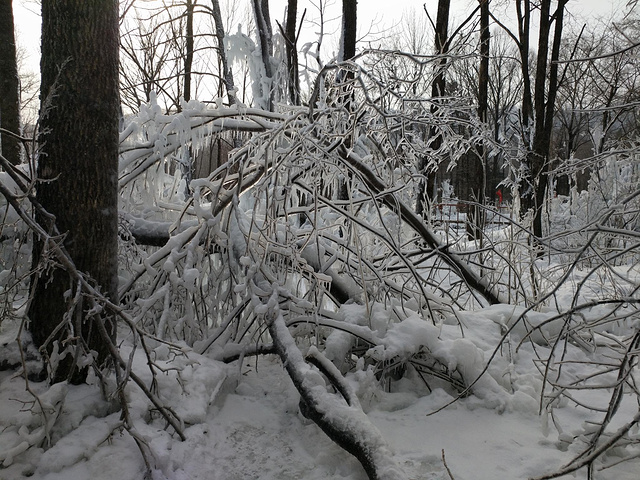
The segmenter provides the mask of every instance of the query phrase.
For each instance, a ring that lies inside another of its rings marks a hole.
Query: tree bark
[[[479,0],[480,4],[480,58],[478,90],[478,115],[481,122],[487,122],[489,79],[490,32],[489,25],[489,0]]]
[[[293,105],[300,105],[300,98],[299,75],[298,65],[296,25],[297,17],[297,0],[288,0],[287,14],[284,33],[287,55],[289,98]]]
[[[19,82],[16,53],[12,4],[12,0],[0,0],[0,127],[16,134],[20,134],[20,111]],[[20,144],[18,140],[6,134],[0,134],[0,153],[12,164],[17,166],[20,162]]]
[[[467,214],[471,216],[467,223],[467,232],[469,237],[473,239],[481,239],[484,222],[484,212],[483,207],[485,195],[485,173],[486,153],[484,145],[479,145],[477,154],[470,157],[470,199],[472,203],[467,210]],[[489,24],[489,0],[479,0],[480,6],[480,62],[478,74],[478,117],[483,124],[487,123],[489,80],[490,35]]]
[[[448,29],[450,5],[450,0],[439,0],[435,28],[435,44],[436,54],[441,56],[436,63],[436,70],[432,85],[432,95],[433,102],[431,108],[432,112],[436,112],[438,108],[437,101],[438,98],[444,96],[446,84],[445,77],[445,72],[447,61],[445,56],[448,49]],[[426,163],[426,159],[421,159],[420,171],[424,176],[425,180],[419,194],[416,209],[417,214],[424,217],[430,210],[431,206],[436,200],[437,196],[435,192],[436,184],[437,166],[435,167]],[[432,138],[431,143],[431,149],[435,150],[439,149],[442,143],[442,138],[437,132],[435,128],[431,128],[429,132],[429,137]]]
[[[193,27],[194,5],[193,0],[186,0],[186,48],[184,66],[184,92],[183,97],[185,101],[189,101],[191,98],[192,70],[194,51],[194,38]]]
[[[272,48],[272,32],[270,24],[270,18],[268,4],[268,0],[253,0],[253,7],[259,41],[260,50],[266,77],[268,78],[267,87],[270,91],[262,91],[264,105],[262,107],[273,112],[273,69],[271,64]]]
[[[530,145],[529,127],[532,116],[533,107],[529,66],[529,45],[531,14],[531,7],[530,0],[516,0],[516,9],[518,25],[518,37],[519,39],[518,46],[521,64],[523,83],[523,98],[521,115],[521,119],[523,134],[523,140],[526,146]]]
[[[41,116],[40,154],[38,168],[37,198],[46,210],[55,216],[55,223],[62,234],[64,245],[78,269],[113,302],[117,303],[118,270],[117,261],[118,87],[118,0],[45,0],[42,5]],[[80,338],[79,344],[86,343],[86,348],[95,352],[98,364],[102,366],[108,355],[108,347],[101,340],[95,322],[102,322],[115,339],[115,324],[113,318],[99,312],[87,313],[79,303],[70,313],[71,301],[77,293],[77,285],[63,270],[53,267],[37,270],[32,277],[32,296],[28,311],[30,330],[37,345],[51,355],[57,340],[61,352],[67,340]],[[73,355],[66,355],[52,374],[53,382],[69,379],[75,383],[82,382],[86,376],[86,368],[76,369]],[[39,238],[35,238],[33,257],[34,270],[45,265],[48,259]],[[52,229],[51,219],[39,214],[36,220]],[[56,330],[61,323],[63,328]]]
[[[338,62],[344,62],[350,60],[356,55],[357,31],[357,0],[342,0],[342,24]],[[336,83],[340,84],[338,90],[342,105],[345,111],[353,113],[354,100],[352,83],[354,79],[354,73],[352,69],[347,68],[339,70]],[[348,200],[350,196],[350,185],[352,181],[352,176],[350,172],[345,172],[344,177],[338,180],[337,191],[337,200]],[[347,148],[351,148],[351,137],[346,135],[343,141]]]
[[[236,100],[234,82],[232,72],[229,66],[224,42],[225,32],[219,2],[218,0],[212,0],[212,9],[216,32],[215,33],[217,39],[221,69],[220,76],[225,87],[228,97],[229,105],[233,105],[236,104]]]
[[[549,161],[551,137],[558,84],[558,63],[563,25],[564,9],[568,0],[559,0],[557,9],[553,16],[555,23],[551,56],[549,60],[549,38],[552,19],[550,14],[551,0],[543,0],[541,4],[541,14],[539,35],[538,56],[536,70],[534,102],[535,116],[535,123],[533,143],[531,150],[528,156],[529,161],[527,182],[529,190],[529,195],[523,195],[523,210],[533,209],[533,229],[534,237],[542,238],[542,208],[547,188],[547,179],[546,175],[549,170]]]
[[[342,21],[341,43],[339,60],[344,61],[352,59],[356,53],[357,31],[357,0],[343,0],[342,5],[343,23]]]

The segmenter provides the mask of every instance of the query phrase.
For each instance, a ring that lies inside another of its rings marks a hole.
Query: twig
[[[44,245],[53,252],[60,265],[74,280],[78,282],[84,291],[90,294],[91,307],[99,309],[96,299],[100,299],[103,306],[109,309],[121,318],[125,319],[130,327],[134,327],[134,331],[138,331],[133,320],[127,317],[121,308],[111,302],[93,287],[77,269],[66,249],[60,244],[33,218],[25,212],[15,196],[8,190],[4,184],[0,183],[0,192],[12,206],[30,229],[39,236]],[[183,432],[178,418],[170,408],[164,406],[160,400],[148,389],[142,379],[130,371],[129,376],[138,386],[159,411],[184,442],[186,438]],[[126,368],[127,364],[121,357],[117,348],[114,344],[101,319],[97,318],[94,322],[114,361],[115,367],[121,366]],[[40,205],[34,204],[34,208],[38,210],[43,209]],[[45,210],[43,213],[48,214]]]
[[[455,479],[446,461],[445,455],[445,451],[446,450],[442,449],[441,454],[443,464],[446,470],[448,475],[451,480],[455,480]]]
[[[531,480],[547,480],[557,478],[569,474],[578,470],[583,467],[592,465],[595,460],[608,450],[614,446],[616,442],[622,438],[632,427],[640,421],[640,409],[634,416],[632,420],[620,428],[605,442],[597,448],[594,448],[589,455],[585,456],[579,461],[575,459],[557,471],[543,476],[531,478]],[[583,455],[582,453],[578,458]]]

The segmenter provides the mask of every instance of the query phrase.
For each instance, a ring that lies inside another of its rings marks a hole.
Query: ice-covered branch
[[[473,289],[479,293],[491,304],[503,303],[498,294],[485,280],[481,278],[471,269],[467,263],[460,259],[458,255],[451,251],[447,245],[443,245],[419,216],[401,200],[391,195],[385,194],[388,187],[384,185],[356,153],[341,146],[339,150],[341,155],[360,175],[369,188],[391,209],[398,209],[402,219],[418,233],[421,239],[439,255],[452,269],[458,275]]]
[[[269,312],[267,322],[275,348],[301,397],[305,415],[312,420],[335,442],[358,459],[371,480],[398,480],[406,478],[394,460],[381,434],[370,422],[362,410],[356,397],[335,367],[331,368],[319,352],[312,352],[312,357],[330,373],[334,382],[340,386],[340,390],[348,403],[344,403],[328,393],[325,386],[316,382],[317,374],[311,369],[298,348],[286,325],[281,313]]]
[[[105,310],[125,320],[129,327],[137,331],[134,321],[128,317],[120,307],[112,303],[93,286],[87,280],[83,274],[77,270],[73,261],[63,246],[27,212],[23,208],[14,194],[8,190],[4,184],[0,182],[0,192],[13,207],[28,227],[37,235],[56,259],[60,267],[66,271],[72,279],[80,285],[83,293],[90,303],[90,310],[97,312]],[[182,439],[186,438],[183,433],[181,423],[170,409],[164,406],[160,399],[146,386],[142,379],[129,369],[128,375],[140,388]],[[123,368],[127,369],[127,363],[121,356],[104,324],[104,320],[99,315],[89,316],[88,321],[92,322],[109,351],[116,369]],[[120,401],[127,403],[124,394],[124,384],[119,385]],[[43,210],[40,205],[34,203],[34,209]],[[46,216],[50,217],[47,212],[43,211]]]

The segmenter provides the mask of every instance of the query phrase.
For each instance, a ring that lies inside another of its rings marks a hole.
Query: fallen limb
[[[484,297],[490,305],[503,303],[492,287],[469,268],[468,264],[461,259],[454,253],[450,251],[447,245],[442,245],[435,235],[415,212],[397,197],[388,193],[388,188],[355,152],[346,150],[346,146],[342,145],[337,149],[342,159],[358,173],[360,178],[372,192],[390,209],[397,212],[404,222],[408,224],[421,238],[424,242],[438,254],[443,261],[449,265],[456,274],[466,282],[468,286]]]
[[[329,366],[331,362],[325,359],[319,351],[315,350],[310,354],[314,364],[321,365],[325,373],[329,373],[332,383],[337,384],[343,400],[329,393],[324,385],[318,385],[314,378],[317,374],[303,357],[287,327],[280,311],[268,313],[266,319],[274,347],[301,397],[301,404],[304,414],[315,423],[337,444],[355,457],[362,465],[370,480],[398,480],[406,478],[392,457],[391,453],[378,429],[371,424],[361,407],[355,393],[336,368]]]

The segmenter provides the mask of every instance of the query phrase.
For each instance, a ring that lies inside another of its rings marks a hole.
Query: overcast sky
[[[372,26],[374,30],[384,30],[384,26],[391,26],[401,22],[403,15],[422,14],[424,4],[434,19],[437,8],[437,0],[358,0],[358,18],[360,35],[370,32]],[[40,38],[39,4],[34,0],[13,0],[14,15],[18,36],[18,45],[26,49],[28,55],[27,64],[32,71],[38,71]],[[570,0],[568,10],[585,17],[599,15],[607,17],[624,10],[628,0]],[[477,0],[452,0],[452,16],[459,20],[467,16],[477,4]],[[270,0],[271,15],[273,20],[282,18],[287,0]],[[299,17],[305,8],[308,8],[307,19],[316,14],[317,10],[312,6],[320,0],[299,0]],[[340,14],[341,0],[328,0],[333,6],[327,17],[334,18]],[[493,4],[513,4],[508,0],[493,0]],[[334,30],[338,28],[338,24],[334,23]],[[313,35],[314,31],[309,31],[307,35]],[[506,19],[509,13],[502,13]],[[513,11],[512,5],[508,10]]]

